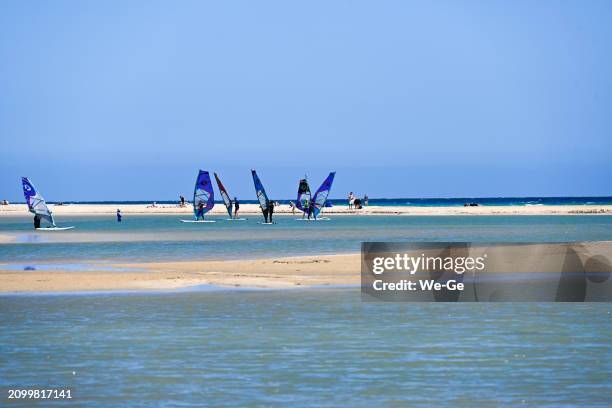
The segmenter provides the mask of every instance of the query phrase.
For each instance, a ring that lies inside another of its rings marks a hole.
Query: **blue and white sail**
[[[199,170],[194,190],[193,204],[194,210],[194,216],[196,220],[203,219],[205,213],[212,209],[214,205],[214,191],[208,171]]]
[[[255,170],[252,170],[252,175],[258,201],[259,201],[262,212],[267,210],[269,206],[269,202],[268,197],[262,184]]]
[[[324,181],[319,188],[315,193],[312,199],[312,205],[314,205],[313,211],[316,218],[322,210],[322,208],[326,206],[327,199],[330,192],[335,175],[335,172],[330,172],[328,176]]]
[[[56,227],[54,219],[52,213],[48,207],[45,200],[40,193],[39,194],[33,185],[27,177],[22,177],[22,183],[24,195],[28,208],[30,212],[39,216],[43,219],[47,220],[53,227]]]

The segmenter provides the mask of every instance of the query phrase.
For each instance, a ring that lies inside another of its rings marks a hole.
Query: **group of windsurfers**
[[[303,203],[303,208],[304,210],[302,215],[302,219],[304,219],[307,215],[307,219],[311,219],[313,216],[315,221],[316,219],[316,214],[314,210],[315,209],[314,204],[310,201],[312,200],[305,200]]]
[[[292,202],[291,205],[293,214],[297,208],[304,212],[303,218],[317,220],[317,215],[325,203],[336,172],[331,172],[321,185],[314,195],[311,195],[310,189],[305,178],[300,181],[297,204]],[[194,210],[195,222],[203,221],[206,213],[214,207],[214,192],[208,171],[200,170],[196,182],[196,187],[194,193]],[[43,197],[38,194],[28,179],[23,176],[22,181],[24,193],[29,211],[35,214],[34,223],[35,228],[40,228],[42,219],[48,220],[54,230],[67,230],[75,227],[57,227],[54,222],[53,217]],[[268,199],[260,179],[254,170],[251,170],[258,200],[263,213],[265,224],[272,224],[274,210],[278,203]],[[244,220],[239,218],[240,203],[236,197],[232,200],[216,174],[214,175],[231,220]],[[116,219],[118,223],[122,222],[122,216],[121,209],[116,210]],[[179,206],[183,207],[187,204],[182,194],[179,198]],[[158,203],[154,202],[146,208],[157,208]],[[194,222],[193,220],[180,220],[184,222]],[[318,205],[314,203],[322,203]]]

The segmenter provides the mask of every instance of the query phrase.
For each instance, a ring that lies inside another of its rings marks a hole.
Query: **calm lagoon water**
[[[230,291],[134,295],[13,296],[0,298],[0,350],[0,387],[72,387],[75,400],[69,405],[178,406],[276,405],[319,406],[610,406],[612,402],[612,306],[608,304],[422,304],[362,303],[356,289],[278,291]]]
[[[229,222],[220,217],[216,223],[198,224],[179,223],[180,216],[127,216],[121,224],[115,222],[114,217],[61,217],[60,225],[75,225],[72,231],[33,233],[30,217],[0,218],[0,234],[12,235],[18,243],[0,245],[0,262],[23,262],[121,259],[128,260],[237,259],[297,255],[359,252],[361,241],[415,241],[546,242],[612,240],[612,216],[588,216],[383,216],[335,216],[330,221],[308,222],[297,221],[291,216],[276,216],[277,224],[268,226],[258,224],[260,217],[253,217],[243,222]]]
[[[0,295],[0,390],[12,387],[72,387],[75,399],[66,406],[223,406],[232,405],[363,406],[612,406],[612,308],[610,304],[516,303],[488,304],[362,303],[357,288],[280,291],[254,290],[212,290],[138,294]],[[423,241],[523,241],[550,242],[612,239],[612,216],[452,217],[371,217],[339,216],[328,222],[295,222],[292,217],[279,217],[276,226],[260,226],[256,219],[200,225],[180,224],[177,217],[127,217],[120,226],[109,217],[61,219],[61,223],[78,227],[62,234],[32,234],[29,219],[0,219],[0,234],[16,237],[23,243],[0,245],[0,261],[15,266],[59,262],[81,265],[88,259],[194,259],[262,257],[314,253],[357,252],[362,240]]]

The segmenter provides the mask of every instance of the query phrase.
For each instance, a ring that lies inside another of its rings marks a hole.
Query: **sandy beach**
[[[67,263],[45,262],[45,257],[33,263],[33,270],[22,270],[28,261],[18,262],[8,257],[0,267],[0,292],[46,292],[144,290],[169,290],[202,285],[255,288],[288,288],[330,285],[358,285],[360,281],[360,255],[354,252],[359,249],[357,242],[349,254],[334,251],[336,255],[316,255],[285,257],[265,254],[266,259],[251,259],[248,255],[238,260],[205,260],[199,257],[188,260],[148,261],[129,261],[110,258],[91,258],[68,259]],[[199,242],[223,239],[228,243],[251,239],[252,231],[248,229],[235,232],[221,230],[207,236],[200,233],[198,229],[187,229],[183,231],[169,231],[163,227],[159,230],[125,230],[81,231],[77,229],[64,234],[49,234],[18,231],[0,232],[0,244],[46,243],[63,244],[133,242],[140,243],[162,241],[179,243],[192,240]],[[612,206],[598,205],[556,205],[550,206],[404,207],[370,206],[358,211],[339,206],[325,209],[324,215],[361,215],[365,216],[388,215],[404,216],[525,215],[551,215],[612,214]],[[186,219],[192,216],[191,206],[162,205],[152,206],[133,204],[72,204],[51,207],[60,220],[62,216],[113,216],[118,207],[125,216],[153,216],[184,215]],[[0,217],[30,217],[25,204],[12,204],[0,207]],[[285,239],[291,235],[273,235],[283,233],[273,230],[257,230],[259,234],[272,242]],[[256,204],[243,204],[240,215],[261,216],[260,210]],[[218,204],[212,211],[213,216],[226,216],[225,208]],[[280,205],[275,213],[286,214],[291,211],[288,205]],[[333,239],[333,233],[321,231],[320,235]],[[365,237],[372,239],[371,231]]]
[[[452,215],[561,215],[584,214],[612,214],[612,205],[535,205],[533,206],[493,206],[461,207],[371,206],[358,210],[349,210],[347,206],[336,206],[324,209],[323,214],[344,215],[342,214],[363,215],[414,215],[418,216],[437,215],[445,216]],[[114,215],[119,207],[124,215],[155,215],[180,214],[193,215],[193,211],[190,205],[183,207],[177,205],[159,204],[154,207],[143,204],[70,204],[66,205],[50,205],[51,209],[56,216],[67,215]],[[10,204],[0,206],[0,216],[15,215],[29,215],[26,204]],[[240,215],[261,215],[261,210],[257,204],[240,204]],[[221,216],[227,214],[225,207],[218,203],[208,214]],[[281,205],[275,208],[275,214],[291,214],[291,208],[287,205]]]
[[[0,264],[0,293],[36,292],[105,291],[128,290],[169,290],[202,285],[213,285],[223,287],[261,288],[276,289],[336,285],[360,285],[361,254],[350,254],[284,257],[249,260],[216,260],[153,262],[140,262],[92,261],[64,267],[60,264],[47,263],[39,270],[17,270],[9,268],[10,264]],[[485,250],[497,254],[499,262],[509,270],[520,272],[529,272],[537,261],[531,258],[551,259],[550,254],[557,254],[556,261],[562,262],[567,249],[563,244],[530,244],[530,252],[533,256],[529,259],[513,256],[514,252],[525,254],[521,246],[493,247]],[[572,245],[572,249],[583,261],[595,255],[602,256],[608,266],[612,255],[612,241],[588,242]],[[550,271],[557,270],[562,266],[550,264]]]

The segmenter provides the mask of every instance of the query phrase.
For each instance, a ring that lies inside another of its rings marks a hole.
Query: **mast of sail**
[[[268,208],[268,198],[266,194],[265,190],[255,170],[252,170],[252,175],[256,192],[256,194],[262,210],[262,212],[267,210]]]
[[[30,212],[39,216],[45,219],[55,227],[56,226],[54,220],[52,213],[48,207],[46,203],[44,198],[38,193],[32,184],[27,177],[22,177],[22,184],[24,195],[28,208]]]
[[[313,210],[315,216],[318,216],[322,209],[325,205],[327,200],[328,195],[329,195],[334,178],[336,172],[331,172],[328,176],[324,181],[316,192],[313,198],[312,203],[314,206]]]
[[[233,208],[232,202],[227,191],[216,173],[214,173],[214,176],[216,180],[220,193],[222,197],[230,218],[232,218],[232,206]]]
[[[306,212],[306,205],[310,205],[312,198],[310,188],[306,179],[301,179],[299,183],[297,198],[296,207],[303,212]]]
[[[214,192],[208,171],[199,170],[195,185],[193,201],[194,212],[194,216],[197,220],[201,203],[203,206],[202,216],[211,209],[214,207]]]

